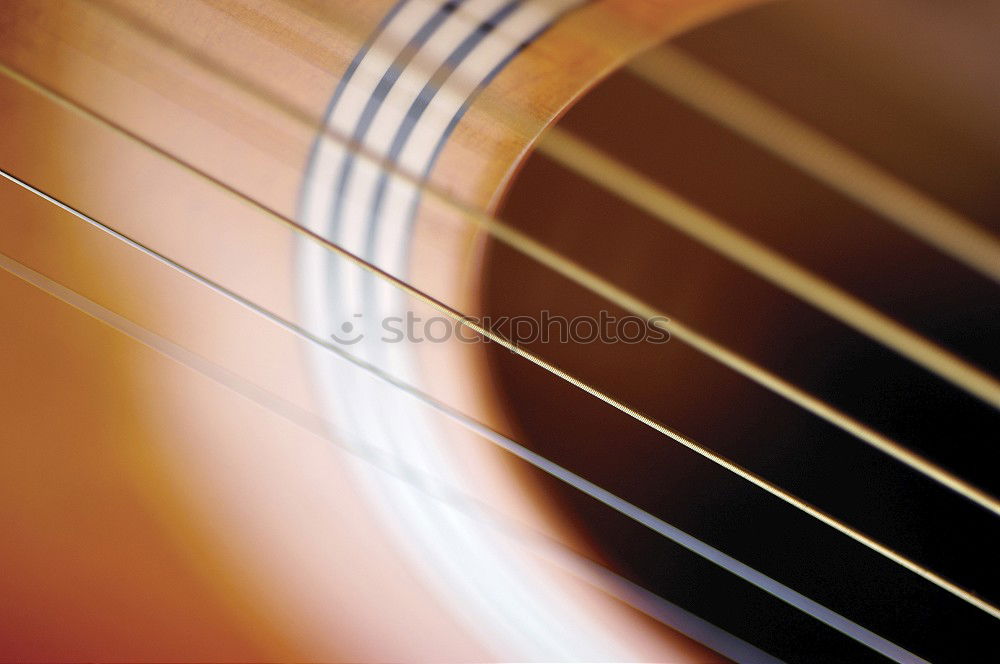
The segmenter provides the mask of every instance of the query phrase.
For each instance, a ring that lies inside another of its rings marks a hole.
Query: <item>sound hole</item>
[[[484,273],[484,308],[490,315],[549,321],[550,339],[535,339],[528,323],[515,330],[526,347],[577,377],[755,472],[967,587],[996,591],[990,554],[977,534],[997,532],[987,513],[682,343],[588,340],[590,328],[628,315],[501,244],[491,243]],[[995,411],[543,157],[530,156],[502,204],[501,217],[681,321],[992,492],[1000,487],[976,438],[953,424],[962,421],[971,431],[996,431]],[[788,164],[623,70],[594,89],[560,123],[739,229],[995,374],[1000,367],[995,284],[956,263]],[[494,382],[512,421],[534,449],[660,517],[927,658],[948,657],[955,642],[975,643],[988,633],[988,617],[939,594],[912,575],[791,509],[660,434],[495,346],[490,352]],[[987,174],[1000,172],[1000,133],[969,118],[956,124],[954,104],[941,104],[931,89],[943,81],[895,77],[892,64],[872,66],[857,54],[865,47],[851,27],[874,11],[888,21],[927,22],[929,9],[894,3],[836,10],[810,2],[766,6],[686,35],[675,44],[975,220],[997,219],[1000,206]],[[630,578],[783,658],[802,659],[804,642],[812,643],[808,661],[864,661],[871,652],[553,480],[532,476],[529,480],[562,508],[600,557]],[[917,38],[869,47],[892,51],[900,64],[921,47]],[[969,71],[969,97],[994,74]],[[969,36],[956,28],[955,45]]]

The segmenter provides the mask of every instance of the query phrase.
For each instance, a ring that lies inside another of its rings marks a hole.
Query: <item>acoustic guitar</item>
[[[997,660],[1000,400],[1000,7],[988,0],[781,0],[8,0],[0,11],[0,298],[4,314],[0,335],[0,658],[4,661],[332,661],[985,662]]]

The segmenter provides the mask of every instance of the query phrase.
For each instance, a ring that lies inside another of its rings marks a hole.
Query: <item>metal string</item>
[[[1000,501],[975,486],[805,391],[750,360],[732,351],[648,303],[642,301],[489,214],[456,200],[449,194],[421,177],[416,176],[329,127],[317,127],[316,119],[309,112],[289,104],[274,92],[239,75],[223,64],[165,33],[141,17],[127,11],[101,4],[97,6],[190,62],[232,84],[250,95],[267,103],[303,125],[321,131],[323,135],[341,144],[360,159],[373,163],[390,175],[416,187],[428,197],[460,213],[465,220],[486,232],[499,241],[555,271],[586,289],[663,329],[678,339],[722,364],[935,481],[1000,516]]]
[[[827,185],[834,190],[871,210],[945,254],[1000,284],[1000,239],[961,215],[874,164],[839,142],[827,136],[722,74],[705,65],[675,46],[664,45],[630,63],[630,70],[652,86],[684,103]]]
[[[795,296],[996,408],[1000,408],[1000,382],[977,367],[885,315],[871,306],[750,237],[713,215],[667,189],[649,177],[558,127],[551,127],[538,144],[538,150],[568,169],[587,179],[649,214],[667,226],[685,234],[789,293]]]
[[[284,226],[391,284],[407,295],[430,306],[449,318],[527,360],[691,450],[794,507],[992,616],[1000,619],[1000,609],[939,575],[889,548],[757,475],[596,388],[580,380],[478,323],[453,308],[291,220],[249,196],[141,137],[17,72],[4,64],[0,64],[0,71],[38,91],[59,104],[111,129],[155,154],[172,162],[195,177],[215,186],[222,192]]]
[[[501,434],[475,419],[324,339],[262,307],[199,273],[163,255],[0,168],[0,175],[111,237],[169,267],[302,339],[322,347],[422,403],[504,450],[690,551],[730,572],[881,654],[901,662],[924,662],[919,657],[670,524]],[[337,444],[326,427],[335,428],[326,419],[305,411],[270,391],[178,345],[148,329],[53,281],[0,252],[0,267],[133,338],[159,351],[298,425]],[[375,458],[370,453],[362,458]]]

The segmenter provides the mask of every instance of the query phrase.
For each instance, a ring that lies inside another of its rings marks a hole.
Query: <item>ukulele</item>
[[[963,662],[993,660],[1000,599],[994,549],[1000,505],[992,448],[1000,422],[1000,238],[997,11],[989,2],[661,0],[11,0],[0,14],[0,155],[3,423],[0,469],[3,525],[2,659],[14,661],[376,661]]]

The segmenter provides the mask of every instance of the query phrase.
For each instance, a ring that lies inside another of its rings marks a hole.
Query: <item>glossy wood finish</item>
[[[3,331],[6,429],[3,508],[18,521],[2,550],[20,572],[4,592],[5,655],[34,659],[484,659],[492,656],[416,578],[397,542],[383,529],[349,471],[351,457],[244,398],[3,273],[4,303],[19,314]],[[326,5],[255,0],[250,2],[122,3],[103,9],[87,3],[14,2],[0,17],[0,60],[277,212],[294,218],[302,168],[317,131],[121,21],[120,11],[137,14],[180,46],[222,66],[318,119],[344,69],[391,4],[362,0]],[[281,315],[295,318],[293,232],[172,163],[4,78],[0,83],[4,122],[19,130],[0,134],[3,168]],[[4,254],[313,414],[320,416],[299,343],[273,326],[5,182],[1,185]],[[464,117],[433,174],[433,181],[467,204],[492,207],[538,133],[596,81],[638,51],[735,3],[697,1],[668,3],[607,0],[573,13],[541,37],[496,78]],[[422,210],[413,259],[417,284],[458,307],[474,306],[484,239],[449,213],[427,204]],[[637,656],[656,659],[712,656],[556,566],[539,562],[540,569],[611,632],[628,635]],[[587,548],[532,495],[519,490],[495,452],[457,432],[454,445],[465,452],[490,501],[514,518],[584,552]],[[446,360],[428,353],[427,389],[503,429],[506,425],[483,378],[480,350]],[[516,114],[517,122],[496,121],[497,107]],[[52,638],[52,621],[73,625]]]

